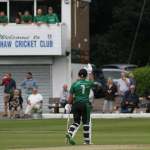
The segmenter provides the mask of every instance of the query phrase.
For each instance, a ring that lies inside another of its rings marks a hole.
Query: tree
[[[119,0],[121,1],[111,4],[112,10],[112,21],[107,31],[106,31],[102,34],[97,34],[93,36],[92,35],[91,46],[91,61],[96,64],[98,65],[110,63],[127,63],[128,61],[132,43],[137,25],[139,18],[141,10],[141,8],[143,4],[143,0]],[[140,29],[139,31],[137,40],[135,46],[134,52],[133,54],[131,63],[134,63],[140,65],[146,65],[149,59],[150,51],[149,53],[150,46],[149,42],[150,38],[150,30],[148,29],[150,25],[150,1],[147,1],[146,6],[142,20]],[[95,61],[95,58],[99,58],[97,59]],[[100,1],[104,1],[106,0],[102,0]]]

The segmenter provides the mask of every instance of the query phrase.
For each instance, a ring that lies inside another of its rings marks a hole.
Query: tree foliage
[[[136,69],[133,73],[137,83],[137,87],[136,85],[137,89],[137,93],[140,95],[138,96],[144,96],[144,95],[149,93],[150,91],[150,66],[146,66],[148,67],[143,67]]]
[[[110,23],[108,20],[108,25],[105,21],[104,28],[101,24],[101,31],[100,29],[96,30],[95,34],[92,35],[91,40],[91,61],[96,64],[99,65],[110,63],[127,63],[130,53],[132,44],[136,30],[136,29],[143,4],[143,0],[118,0],[120,1],[112,0],[113,1],[108,0],[107,3],[108,6],[102,8],[101,12],[105,12],[104,15],[107,11],[109,7],[110,9],[109,15],[113,15],[109,17],[102,16],[97,20],[101,20],[99,23],[103,24],[103,20],[108,19],[112,20],[111,21]],[[134,63],[140,65],[146,65],[148,62],[150,54],[150,29],[149,31],[150,23],[150,1],[148,0],[147,0],[145,9],[140,28],[136,42],[135,47],[133,54],[132,59],[130,63]],[[107,0],[100,0],[99,7],[100,9],[100,5],[105,3],[103,2]],[[91,31],[92,29],[92,23],[91,25]],[[102,31],[104,32],[99,32]]]

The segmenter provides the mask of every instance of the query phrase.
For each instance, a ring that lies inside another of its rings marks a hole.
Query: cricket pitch
[[[135,150],[148,150],[150,149],[150,145],[88,145],[90,146],[84,145],[86,146],[82,145],[84,146],[67,146],[59,147],[43,148],[33,148],[17,149],[14,150],[80,150],[82,149],[83,150],[132,150],[130,149]]]

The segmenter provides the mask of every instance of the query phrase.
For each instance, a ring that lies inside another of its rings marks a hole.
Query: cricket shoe
[[[93,143],[89,142],[85,142],[82,144],[87,145],[93,145]]]
[[[90,145],[90,143],[86,142],[82,143],[85,145]]]
[[[77,144],[75,142],[69,133],[66,133],[66,137],[69,143],[69,144],[73,145]]]

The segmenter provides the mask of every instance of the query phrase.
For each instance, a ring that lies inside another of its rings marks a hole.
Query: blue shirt
[[[36,81],[33,79],[28,79],[24,80],[21,84],[21,87],[25,89],[25,93],[28,95],[32,94],[32,92],[33,88],[37,88],[38,87]]]

